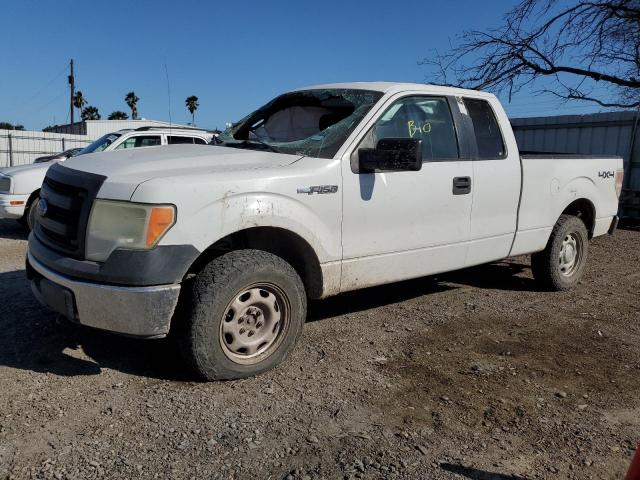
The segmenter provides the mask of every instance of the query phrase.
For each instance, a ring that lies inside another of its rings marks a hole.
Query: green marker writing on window
[[[431,123],[427,122],[421,125],[416,125],[416,122],[414,120],[410,120],[407,122],[409,133],[410,138],[414,137],[416,133],[427,134],[431,132]]]

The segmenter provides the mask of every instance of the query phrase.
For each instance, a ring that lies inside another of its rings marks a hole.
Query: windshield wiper
[[[277,153],[282,153],[282,151],[263,140],[260,136],[255,133],[255,131],[249,131],[249,134],[253,134],[254,138],[247,139],[243,140],[238,140],[232,137],[232,141],[226,140],[222,140],[216,137],[212,139],[213,143],[219,145],[223,145],[231,147],[239,148],[253,144],[258,144],[264,147],[270,151]]]
[[[282,153],[281,151],[272,146],[265,142],[257,140],[252,139],[250,140],[244,140],[232,142],[228,141],[224,141],[219,144],[225,146],[232,148],[244,148],[249,147],[249,148],[258,146],[265,147],[270,151],[277,153]]]
[[[252,139],[245,140],[245,142],[255,142],[260,144],[266,147],[271,151],[277,153],[281,153],[281,151],[266,142],[254,132],[252,132],[255,138],[250,138]]]

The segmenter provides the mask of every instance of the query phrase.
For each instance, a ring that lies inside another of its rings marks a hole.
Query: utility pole
[[[68,76],[68,80],[70,88],[70,114],[71,132],[74,133],[74,126],[73,128],[74,120],[74,100],[75,90],[74,67],[74,63],[72,58],[70,61],[70,75]]]

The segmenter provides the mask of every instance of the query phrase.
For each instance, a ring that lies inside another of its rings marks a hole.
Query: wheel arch
[[[322,298],[324,289],[324,281],[319,259],[315,251],[308,241],[298,234],[284,228],[276,227],[256,226],[233,232],[218,240],[203,251],[190,266],[187,275],[197,274],[206,265],[214,259],[230,251],[247,248],[265,251],[278,256],[290,264],[300,276],[302,280],[309,298]]]
[[[32,192],[27,201],[25,207],[25,211],[28,209],[35,200],[37,197],[38,199],[41,189],[39,188]]]
[[[586,198],[580,198],[573,201],[568,205],[565,208],[561,213],[561,215],[572,215],[581,219],[586,226],[589,238],[592,238],[595,226],[596,210],[592,201]]]
[[[26,225],[27,219],[30,209],[34,202],[39,196],[41,188],[39,188],[32,192],[27,201],[25,205],[23,216],[19,219],[20,222],[24,222],[24,225]]]

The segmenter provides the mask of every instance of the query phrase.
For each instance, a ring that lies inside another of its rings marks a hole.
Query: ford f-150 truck
[[[159,338],[175,334],[185,358],[204,379],[233,379],[261,373],[282,361],[301,335],[308,298],[320,299],[347,291],[454,270],[524,254],[531,254],[533,274],[543,288],[561,291],[575,286],[583,275],[591,238],[615,231],[623,172],[621,158],[519,153],[507,116],[495,96],[482,92],[419,84],[349,83],[310,87],[282,94],[226,130],[212,146],[175,145],[153,149],[126,150],[85,155],[51,166],[42,185],[34,230],[29,237],[27,272],[33,292],[42,303],[79,324],[138,337]]]

